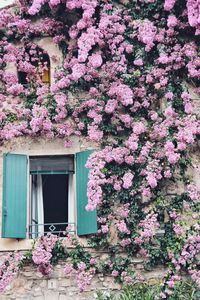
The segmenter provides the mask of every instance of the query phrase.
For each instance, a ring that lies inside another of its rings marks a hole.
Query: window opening
[[[44,54],[42,58],[42,62],[43,66],[44,66],[43,71],[41,75],[41,81],[46,84],[50,84],[50,60],[48,55],[46,54]]]
[[[36,69],[36,76],[37,74],[39,79],[40,77],[41,82],[45,84],[49,84],[50,86],[50,59],[48,54],[43,52],[45,51],[38,47],[35,49],[37,49],[36,54],[35,53],[36,58],[33,57],[33,58],[29,56],[30,49],[27,49],[26,52],[28,55],[29,59],[29,63],[31,63]],[[18,75],[19,83],[23,84],[21,85],[26,85],[29,83],[28,80],[29,73],[25,72],[23,69],[18,71]]]
[[[18,74],[19,83],[21,83],[23,85],[27,85],[28,84],[27,77],[27,73],[22,71],[19,71]]]
[[[29,227],[29,236],[32,238],[36,238],[49,232],[63,236],[63,233],[69,223],[69,202],[71,203],[72,194],[70,193],[69,182],[71,182],[72,176],[74,172],[74,158],[73,154],[68,156],[31,157],[30,160],[31,188],[31,223]]]

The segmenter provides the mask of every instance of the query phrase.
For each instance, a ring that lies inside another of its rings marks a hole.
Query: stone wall
[[[99,274],[95,275],[91,282],[91,284],[85,292],[80,293],[76,284],[75,275],[64,276],[63,272],[65,261],[60,261],[58,265],[54,266],[53,273],[49,276],[46,277],[37,271],[36,267],[29,265],[31,266],[24,267],[12,282],[10,286],[7,287],[3,294],[0,295],[1,300],[49,300],[91,300],[95,299],[95,293],[97,290],[106,291],[115,291],[116,293],[120,291],[121,287],[118,283],[115,283],[113,278]],[[143,263],[142,259],[136,258],[133,261],[133,268],[137,273],[137,271],[141,272],[149,283],[152,284],[159,281],[164,276],[166,271],[162,268],[158,268],[151,272],[143,272]],[[102,261],[109,257],[107,253],[93,253],[94,256],[99,256]]]

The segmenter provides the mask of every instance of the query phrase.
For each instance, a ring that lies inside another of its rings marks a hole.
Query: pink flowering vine
[[[21,136],[42,137],[46,139],[61,138],[66,148],[71,148],[73,144],[72,135],[93,144],[96,150],[90,156],[85,166],[89,171],[87,192],[88,202],[85,208],[89,211],[97,209],[98,219],[98,231],[93,241],[96,246],[103,245],[109,249],[113,234],[117,236],[116,245],[122,247],[124,251],[140,255],[151,262],[151,254],[154,250],[154,243],[162,245],[165,238],[170,249],[158,249],[160,260],[167,262],[171,261],[177,271],[182,270],[188,264],[188,270],[194,281],[199,284],[199,271],[193,262],[198,251],[198,237],[185,236],[186,232],[181,223],[183,213],[190,211],[194,224],[191,231],[198,230],[198,213],[199,192],[195,182],[186,173],[188,166],[192,168],[189,157],[192,149],[196,146],[200,135],[200,123],[191,87],[194,93],[199,97],[200,64],[198,39],[194,37],[200,34],[199,2],[194,0],[186,0],[183,4],[176,0],[157,1],[153,0],[139,1],[133,6],[130,1],[121,1],[119,6],[115,1],[89,0],[74,1],[70,0],[18,0],[18,10],[8,8],[0,11],[0,29],[2,36],[0,43],[0,138],[2,143]],[[49,235],[39,239],[33,252],[33,261],[44,275],[52,272],[52,255],[58,241],[57,237]],[[76,264],[67,263],[64,271],[66,275],[73,273],[81,291],[87,289],[95,273],[94,262],[80,261]],[[38,39],[48,36],[62,54],[61,58],[39,47]],[[132,283],[132,278],[126,270],[119,272],[117,266],[110,264],[112,276],[127,283]],[[177,179],[184,183],[184,193],[180,194],[176,190],[176,196],[168,195],[169,185]],[[174,274],[167,281],[168,293],[163,291],[162,298],[168,297],[180,275]],[[2,273],[2,286],[9,282],[18,267],[12,266],[4,276],[5,263]],[[180,260],[176,256],[172,245],[178,242],[180,250]],[[164,231],[164,237],[158,235],[159,229]],[[49,77],[48,81],[43,80],[46,73]],[[56,68],[51,67],[58,63]]]

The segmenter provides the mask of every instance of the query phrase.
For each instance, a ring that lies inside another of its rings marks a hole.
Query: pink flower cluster
[[[128,218],[128,217],[130,210],[130,203],[127,203],[125,204],[116,210],[116,214],[121,218],[124,219]]]
[[[196,185],[193,183],[188,185],[187,186],[187,191],[188,195],[192,201],[197,202],[199,200],[199,196],[200,198],[199,192]]]
[[[145,49],[148,53],[150,51],[155,44],[156,39],[157,29],[152,22],[148,20],[144,20],[143,22],[139,23],[137,22],[134,27],[137,28],[138,26],[138,37],[137,35],[138,40],[144,43],[145,45]]]
[[[21,254],[16,252],[14,253],[9,253],[5,256],[3,261],[0,266],[0,290],[1,292],[5,290],[5,289],[10,283],[17,274],[19,270],[20,264],[24,258],[25,257]]]
[[[165,147],[166,155],[170,164],[174,164],[177,163],[177,162],[180,158],[180,154],[175,152],[176,151],[175,148],[174,144],[172,142],[168,141],[167,141],[165,145]]]
[[[50,119],[49,120],[49,115],[48,111],[45,107],[41,107],[35,104],[32,111],[33,117],[30,123],[31,128],[34,134],[36,134],[41,131],[42,132],[49,137],[52,137],[52,123]]]
[[[117,97],[115,98],[125,106],[127,106],[133,104],[133,93],[129,86],[128,86],[124,84],[119,83],[116,83],[112,84],[109,90],[108,95],[111,97]]]
[[[95,273],[95,268],[91,268],[91,269],[87,271],[85,263],[82,262],[78,264],[78,268],[76,272],[76,279],[79,290],[81,292],[85,291],[90,284],[93,277]]]
[[[52,251],[58,240],[58,236],[49,233],[45,236],[42,236],[39,240],[37,244],[37,246],[34,250],[32,254],[32,259],[34,263],[38,266],[38,271],[42,273],[43,275],[47,275],[51,273],[52,271],[51,259],[52,257]]]
[[[130,230],[128,229],[126,224],[124,220],[120,221],[116,224],[116,226],[117,228],[120,233],[130,234]]]
[[[94,267],[91,267],[88,271],[84,262],[79,262],[81,263],[78,263],[76,270],[71,263],[67,263],[65,266],[64,271],[64,273],[66,276],[72,273],[72,272],[75,273],[76,281],[80,292],[84,292],[91,283],[91,281],[96,271]],[[96,261],[93,257],[90,261],[91,266],[96,264]]]
[[[196,235],[190,235],[187,239],[182,249],[179,257],[177,259],[172,253],[171,255],[171,259],[173,264],[174,264],[176,271],[180,271],[181,269],[181,267],[186,266],[188,260],[192,262],[195,258],[196,256],[200,251],[200,237],[197,233]]]
[[[139,226],[141,229],[139,232],[139,236],[135,238],[134,243],[138,244],[139,245],[143,244],[143,243],[147,242],[151,239],[156,235],[156,231],[158,230],[160,226],[157,220],[158,214],[154,214],[148,214],[145,219],[140,222],[139,225]]]
[[[176,0],[165,0],[164,7],[165,10],[167,11],[171,11],[173,8],[176,2]]]
[[[122,178],[123,182],[123,188],[128,189],[132,186],[132,181],[134,177],[134,176],[131,172],[127,172],[127,174],[126,172]]]

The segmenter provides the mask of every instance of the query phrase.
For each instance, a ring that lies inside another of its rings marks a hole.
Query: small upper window
[[[44,54],[42,60],[43,69],[42,72],[41,77],[40,77],[42,82],[46,84],[50,84],[50,60],[48,55],[46,54]]]
[[[44,52],[41,48],[37,47],[36,48],[35,52],[30,49],[26,49],[24,56],[25,63],[23,62],[19,62],[18,65],[18,76],[19,82],[23,85],[25,85],[36,80],[36,78],[40,80],[41,82],[42,83],[50,85],[50,59],[48,54]],[[27,72],[27,63],[29,64],[29,68],[30,72]]]

